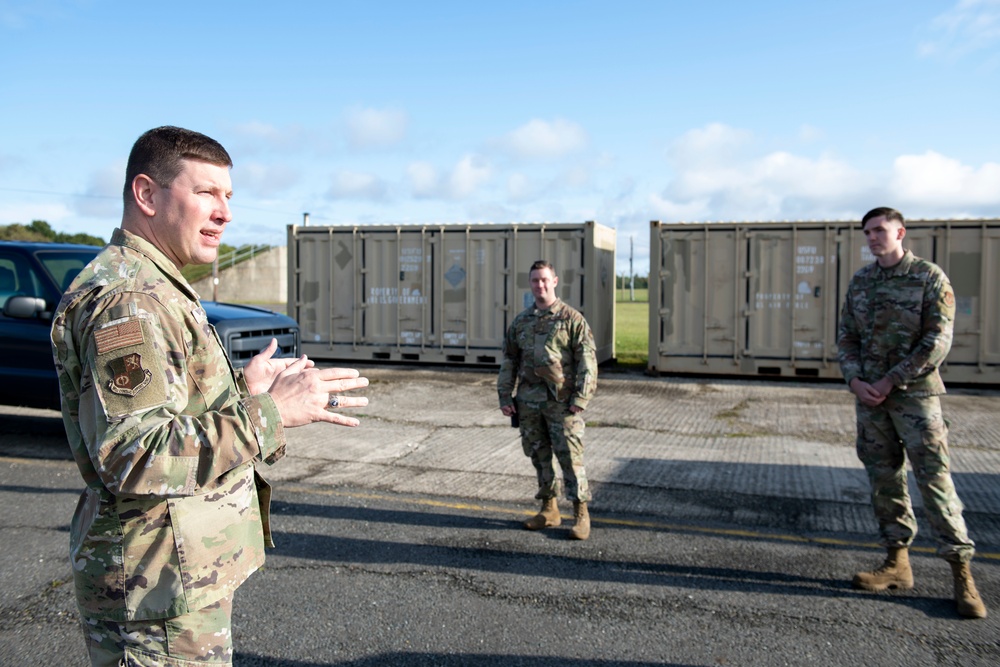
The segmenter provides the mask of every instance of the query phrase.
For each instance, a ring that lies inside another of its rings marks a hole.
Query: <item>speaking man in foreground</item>
[[[73,281],[56,311],[51,334],[61,391],[63,420],[72,452],[86,484],[71,523],[71,559],[86,645],[92,665],[231,665],[233,649],[230,623],[234,592],[264,561],[264,546],[272,546],[268,519],[270,490],[256,466],[282,458],[286,446],[285,429],[318,421],[354,427],[359,421],[329,411],[329,406],[356,407],[367,405],[367,398],[338,395],[369,384],[353,369],[317,369],[309,359],[275,359],[276,340],[239,371],[233,368],[193,289],[179,272],[184,265],[211,263],[216,257],[224,230],[231,219],[231,157],[219,143],[205,135],[175,127],[159,127],[142,134],[133,146],[126,168],[123,218],[107,246]]]

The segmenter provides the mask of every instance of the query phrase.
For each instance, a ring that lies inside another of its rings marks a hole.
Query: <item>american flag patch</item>
[[[144,338],[140,320],[131,320],[123,323],[102,328],[94,333],[94,337],[98,354],[102,354],[129,346],[143,344]]]

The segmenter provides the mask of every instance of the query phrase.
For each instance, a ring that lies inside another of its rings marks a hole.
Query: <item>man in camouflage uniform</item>
[[[586,540],[590,533],[590,521],[587,504],[591,497],[583,463],[583,445],[584,421],[581,415],[596,391],[597,369],[595,346],[589,325],[580,313],[555,296],[558,279],[551,264],[541,260],[533,263],[529,275],[535,304],[516,316],[506,333],[497,385],[501,412],[508,417],[518,416],[523,452],[530,457],[536,471],[539,490],[535,497],[543,502],[541,512],[525,522],[524,527],[532,531],[561,524],[561,516],[557,505],[558,485],[552,461],[555,454],[562,470],[566,494],[574,503],[575,524],[570,534],[571,539]]]
[[[316,369],[308,359],[273,359],[276,340],[241,371],[234,371],[195,293],[179,271],[187,263],[210,263],[216,256],[223,229],[230,219],[230,157],[222,146],[205,135],[164,126],[143,134],[134,145],[127,164],[123,221],[110,242],[73,282],[55,312],[52,340],[69,443],[86,485],[71,523],[71,560],[86,643],[92,665],[232,664],[230,621],[234,590],[264,562],[264,545],[272,546],[268,523],[269,487],[256,472],[256,462],[272,463],[285,453],[285,428],[320,421],[352,426],[359,422],[327,411],[331,394],[368,385],[351,369]],[[367,398],[335,397],[343,407],[367,405]]]
[[[838,339],[840,363],[845,380],[857,399],[857,452],[869,475],[874,510],[888,555],[883,565],[874,571],[857,573],[852,584],[864,590],[909,589],[914,585],[908,555],[917,527],[908,492],[905,460],[908,456],[924,503],[925,512],[939,544],[938,554],[952,565],[957,612],[964,617],[983,618],[988,614],[975,586],[969,565],[974,553],[974,544],[968,537],[961,504],[951,479],[947,433],[939,398],[946,391],[938,369],[951,348],[956,299],[946,274],[937,266],[902,248],[906,230],[903,216],[892,208],[880,207],[868,212],[861,221],[869,248],[877,260],[856,273],[849,286],[842,313]]]

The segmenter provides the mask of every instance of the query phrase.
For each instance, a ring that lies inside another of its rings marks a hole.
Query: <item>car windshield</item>
[[[67,250],[41,251],[37,253],[37,257],[54,281],[59,287],[61,292],[65,292],[73,280],[80,272],[98,253],[100,249],[96,247],[92,250]]]

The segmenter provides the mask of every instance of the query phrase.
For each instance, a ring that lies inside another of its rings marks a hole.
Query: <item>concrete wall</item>
[[[219,267],[219,281],[216,300],[225,302],[267,304],[284,304],[287,299],[287,253],[285,247],[276,247],[232,267]],[[213,300],[213,278],[209,276],[192,284],[202,299]]]

